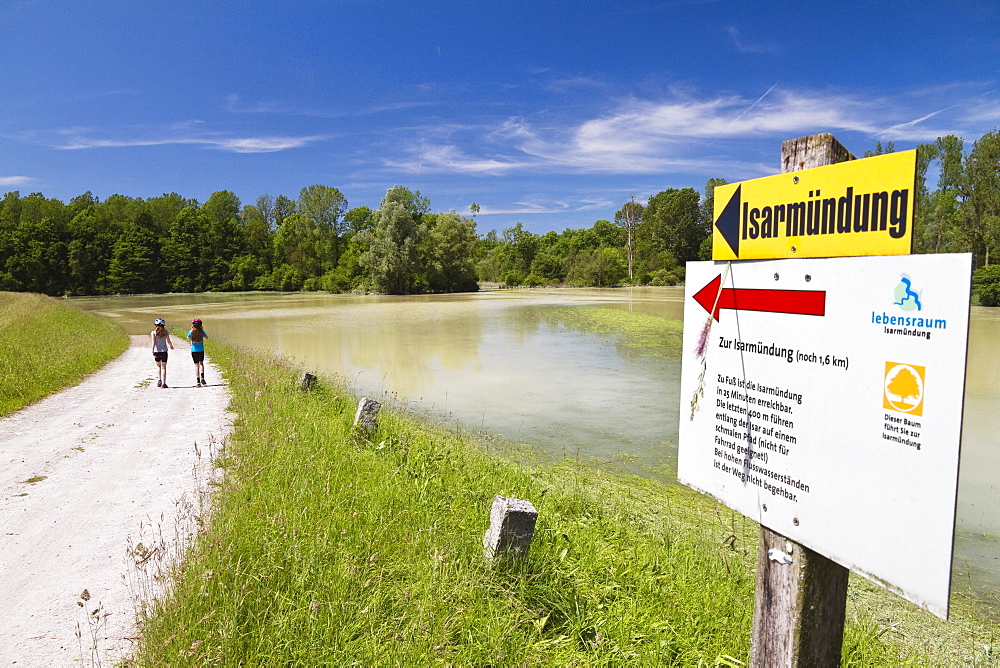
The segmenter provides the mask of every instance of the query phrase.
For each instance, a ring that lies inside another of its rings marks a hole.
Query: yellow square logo
[[[885,369],[883,400],[883,408],[921,417],[924,400],[925,378],[925,367],[921,366],[894,362],[886,362]]]

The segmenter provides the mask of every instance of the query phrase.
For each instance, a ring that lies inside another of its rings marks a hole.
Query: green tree
[[[9,208],[0,226],[0,239],[3,243],[3,249],[0,254],[3,263],[0,267],[0,288],[5,289],[38,292],[55,296],[66,291],[68,283],[68,249],[70,238],[68,231],[68,221],[71,210],[58,200],[45,198],[41,193],[33,193],[21,199],[15,192],[13,197],[5,200],[5,208]]]
[[[329,263],[330,268],[336,266],[340,253],[341,238],[346,229],[343,219],[343,215],[347,208],[347,201],[343,194],[336,188],[322,185],[312,185],[301,188],[297,207],[297,211],[308,218],[319,235],[329,240],[329,245],[332,251],[332,259]]]
[[[159,249],[155,239],[148,227],[140,224],[134,224],[129,226],[114,244],[106,281],[107,291],[117,294],[135,294],[153,292],[158,286],[157,258]]]
[[[474,291],[478,289],[475,266],[475,255],[477,238],[474,221],[465,218],[452,211],[436,216],[432,224],[427,223],[420,242],[425,271],[429,289],[436,292],[461,292]]]
[[[712,256],[712,228],[714,224],[715,216],[714,207],[715,209],[714,192],[715,188],[720,185],[726,185],[727,180],[719,178],[710,178],[706,183],[700,206],[700,214],[702,222],[705,226],[707,231],[705,239],[699,248],[698,260],[711,260]]]
[[[370,229],[374,222],[374,213],[367,205],[350,209],[344,215],[344,219],[350,232],[357,233]]]
[[[643,214],[643,219],[637,231],[637,251],[645,270],[650,273],[663,267],[658,266],[658,260],[665,251],[675,258],[681,264],[698,258],[702,243],[709,234],[709,227],[702,218],[699,194],[692,188],[664,190],[650,198]]]
[[[634,194],[629,199],[615,215],[615,223],[621,227],[626,236],[626,251],[629,282],[633,280],[634,275],[633,271],[635,248],[635,233],[641,221],[644,208],[642,204],[638,202]]]
[[[269,231],[273,231],[277,227],[275,199],[270,195],[265,193],[259,196],[256,201],[254,207],[259,214],[265,226]]]
[[[170,269],[167,278],[168,289],[174,292],[203,292],[209,284],[210,264],[205,255],[206,241],[210,237],[211,219],[196,207],[187,207],[181,211],[175,220],[171,223],[168,234],[162,244],[162,254],[165,265]]]
[[[263,274],[272,270],[274,254],[273,230],[268,220],[268,214],[273,221],[273,211],[266,215],[255,205],[245,205],[240,214],[240,219],[246,251],[254,260],[252,266],[259,267]],[[242,266],[249,266],[246,260],[241,260]]]
[[[617,248],[603,247],[579,255],[567,275],[567,280],[574,284],[582,286],[611,287],[621,283],[627,275],[627,264],[621,250]]]
[[[273,202],[273,225],[278,226],[290,215],[296,212],[296,205],[294,201],[282,195],[278,195]]]
[[[995,130],[984,135],[975,142],[966,160],[966,181],[968,189],[968,198],[965,208],[969,225],[969,233],[972,239],[972,249],[975,254],[977,265],[989,266],[1000,248],[1000,131]]]
[[[973,293],[978,299],[980,305],[993,307],[1000,306],[1000,264],[994,264],[976,269],[973,273]]]
[[[238,219],[242,206],[240,199],[230,191],[218,191],[212,193],[207,202],[202,206],[202,210],[213,222],[221,222]]]
[[[965,223],[964,202],[968,198],[964,162],[964,141],[952,134],[938,139],[932,144],[925,144],[918,147],[917,191],[917,206],[915,216],[915,249],[919,252],[955,252],[972,250],[972,241]],[[925,175],[928,167],[933,164],[937,166],[939,176],[936,190],[932,193],[926,192]]]
[[[369,285],[373,291],[394,294],[406,294],[414,291],[419,267],[418,244],[422,218],[429,208],[429,200],[421,196],[419,191],[413,192],[401,186],[395,186],[388,190],[375,217],[375,222],[372,228],[358,235],[359,241],[368,247],[359,260]]]
[[[303,281],[321,276],[329,270],[334,268],[332,247],[333,241],[330,231],[305,214],[295,213],[285,218],[279,226],[274,238],[274,243],[278,264],[283,264],[294,268]]]
[[[894,143],[890,141],[884,146],[879,139],[874,150],[866,150],[863,155],[864,158],[887,154],[894,153],[895,149]]]

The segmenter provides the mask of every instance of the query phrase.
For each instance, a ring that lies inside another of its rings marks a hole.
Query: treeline
[[[535,235],[518,224],[499,235],[495,230],[481,237],[476,233],[475,204],[469,217],[454,212],[430,213],[430,201],[418,192],[397,185],[388,191],[376,211],[365,206],[350,208],[340,190],[319,184],[302,188],[297,199],[263,195],[247,206],[231,191],[214,192],[203,205],[174,193],[146,199],[115,195],[101,202],[88,192],[66,203],[35,193],[22,197],[19,192],[7,192],[0,203],[0,290],[76,295],[268,290],[368,291],[394,294],[475,291],[480,280],[514,286],[560,284],[607,287],[625,282],[670,285],[682,282],[684,261],[704,256],[711,222],[711,198],[703,199],[693,188],[671,189],[653,196],[646,206],[630,201],[613,221],[599,220],[590,228]]]
[[[518,286],[562,285],[609,286],[625,284],[674,285],[683,281],[686,261],[710,258],[714,187],[726,181],[712,178],[700,194],[694,188],[668,189],[651,196],[644,205],[633,196],[608,220],[598,220],[589,228],[534,234],[518,224],[503,231],[477,235],[475,217],[479,207],[473,203],[469,217],[455,212],[431,213],[429,199],[400,185],[388,190],[378,209],[351,207],[339,189],[318,184],[302,188],[297,199],[264,195],[246,206],[230,191],[214,192],[203,205],[174,193],[148,199],[114,195],[102,202],[88,192],[66,203],[34,193],[24,197],[9,191],[0,202],[0,290],[72,295],[265,290],[367,291],[398,294],[476,290],[479,282]],[[973,252],[975,259],[975,291],[981,304],[1000,305],[1000,134],[992,131],[969,146],[953,135],[919,147],[913,252]],[[867,156],[892,151],[894,146],[878,144]],[[935,189],[928,188],[928,174],[938,177]]]
[[[474,221],[452,212],[431,215],[429,199],[404,187],[394,187],[387,192],[378,210],[362,207],[347,209],[347,200],[337,188],[314,184],[302,189],[297,200],[263,194],[253,205],[242,205],[238,197],[230,191],[214,192],[203,205],[174,193],[145,199],[114,195],[101,202],[88,192],[66,203],[34,193],[22,198],[18,192],[8,192],[0,203],[0,290],[77,295],[266,290],[366,290],[391,293],[476,290],[475,257],[478,241]]]
[[[1000,131],[994,129],[968,147],[962,139],[952,135],[939,138],[934,143],[918,145],[917,192],[913,248],[915,253],[972,252],[974,257],[973,292],[980,305],[1000,307],[1000,192]],[[928,186],[928,173],[937,173],[936,186],[932,191]],[[877,146],[875,152],[892,151],[891,143],[888,147]]]
[[[616,213],[614,222],[598,219],[591,228],[573,229],[537,235],[523,229],[520,223],[504,231],[501,238],[494,230],[485,235],[479,242],[477,269],[480,280],[514,286],[534,286],[560,284],[580,286],[611,286],[623,284],[675,285],[683,281],[685,263],[690,260],[707,259],[711,256],[712,193],[721,180],[710,180],[707,185],[705,198],[692,188],[669,189],[652,196],[644,207],[633,197]]]

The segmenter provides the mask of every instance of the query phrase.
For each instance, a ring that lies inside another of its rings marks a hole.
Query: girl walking
[[[190,350],[195,367],[196,381],[195,386],[207,385],[204,375],[204,339],[208,336],[203,327],[202,321],[199,319],[192,320],[191,330],[187,333],[187,337],[191,343]]]
[[[174,348],[168,331],[165,326],[165,320],[157,317],[154,321],[155,329],[151,332],[152,350],[155,363],[156,362],[158,373],[157,387],[167,388],[167,373],[168,345],[171,350]]]

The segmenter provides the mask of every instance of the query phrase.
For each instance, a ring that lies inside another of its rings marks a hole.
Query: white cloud
[[[537,128],[522,119],[508,119],[493,133],[493,137],[503,139],[524,156],[518,164],[530,159],[536,164],[591,172],[606,171],[637,173],[668,171],[700,165],[709,166],[714,160],[708,157],[710,144],[721,138],[741,140],[771,136],[787,136],[823,130],[847,130],[870,133],[878,129],[861,114],[856,101],[819,95],[779,92],[756,101],[738,96],[722,96],[703,100],[686,98],[667,101],[628,100],[621,108],[602,117],[583,121],[566,130]]]
[[[458,125],[406,128],[401,136],[420,134],[402,153],[406,157],[384,160],[386,167],[416,173],[501,175],[510,173],[641,174],[725,175],[729,178],[751,178],[776,172],[776,165],[766,165],[759,148],[766,143],[821,132],[831,132],[860,149],[876,141],[928,142],[946,134],[969,134],[968,128],[978,125],[980,134],[993,128],[1000,115],[1000,102],[971,85],[958,84],[932,90],[913,90],[881,95],[869,92],[821,91],[789,89],[776,84],[753,98],[732,93],[701,97],[689,91],[672,90],[668,97],[657,100],[634,98],[619,100],[602,115],[560,123],[551,110],[534,118],[515,117],[502,120],[491,127]]]
[[[878,137],[890,140],[910,140],[918,142],[929,140],[928,132],[923,129],[923,123],[955,107],[948,107],[931,112],[915,119],[894,125],[875,133]],[[957,134],[955,130],[939,128],[933,132],[934,138],[950,134]]]
[[[411,151],[411,157],[404,160],[386,160],[385,165],[414,173],[433,172],[500,174],[514,169],[526,167],[526,163],[511,160],[494,158],[476,158],[466,154],[454,144],[432,144],[424,143]]]
[[[27,184],[34,180],[30,177],[24,176],[9,176],[5,177],[0,177],[0,186],[6,187],[11,186],[18,186]]]
[[[776,53],[778,50],[776,46],[764,44],[751,44],[741,37],[739,30],[734,26],[728,26],[726,30],[732,40],[737,51],[741,53]]]
[[[328,135],[286,136],[226,136],[221,133],[198,131],[196,127],[202,123],[196,121],[182,123],[160,130],[147,130],[141,133],[146,136],[123,138],[105,138],[95,137],[96,131],[83,128],[73,128],[62,130],[57,133],[62,139],[56,142],[54,147],[63,150],[78,150],[98,148],[119,148],[176,145],[192,145],[212,149],[238,153],[266,153],[298,148],[327,139]]]
[[[357,117],[402,111],[423,107],[433,106],[439,103],[432,101],[412,101],[393,103],[368,107],[353,107],[348,111],[335,111],[296,106],[278,101],[266,101],[244,102],[240,96],[235,94],[226,95],[224,108],[227,112],[240,114],[284,115],[331,119],[352,116]],[[416,87],[423,92],[425,88],[429,90],[430,84],[422,84]]]
[[[984,126],[991,130],[1000,127],[1000,99],[985,99],[984,95],[984,99],[978,100],[968,107],[964,114],[964,119],[969,123],[978,126]]]

